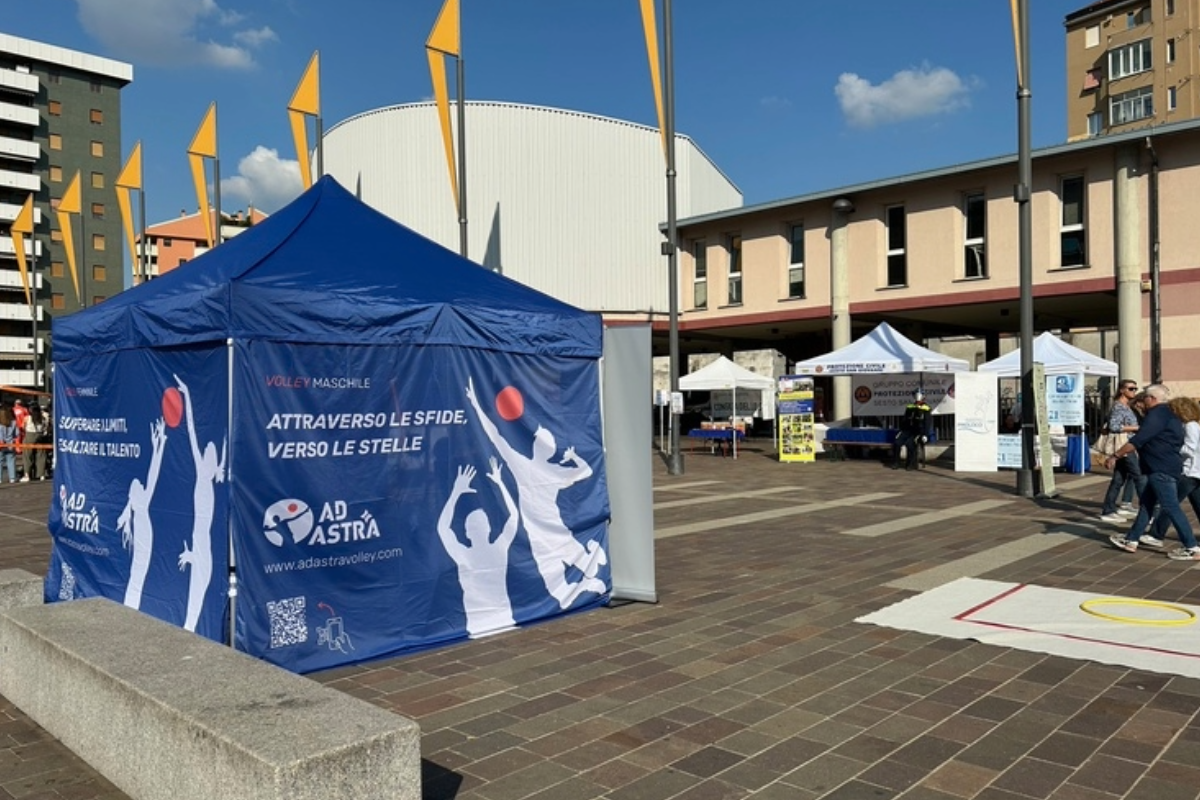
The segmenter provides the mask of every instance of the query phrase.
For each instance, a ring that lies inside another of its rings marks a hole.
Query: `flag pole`
[[[671,392],[673,396],[680,391],[680,361],[678,319],[679,296],[678,275],[676,158],[675,135],[675,107],[672,16],[672,0],[663,0],[664,54],[665,65],[664,88],[664,124],[667,166],[667,241],[664,246],[668,259],[669,287],[669,352]],[[668,473],[672,475],[680,475],[684,473],[683,457],[680,448],[680,415],[676,413],[673,404]]]
[[[1014,193],[1018,204],[1019,300],[1020,332],[1021,414],[1022,465],[1017,474],[1017,495],[1024,497],[1034,497],[1033,477],[1035,462],[1034,448],[1035,426],[1035,401],[1033,387],[1033,340],[1034,312],[1032,295],[1031,136],[1030,109],[1031,102],[1029,56],[1028,0],[1011,0],[1015,3],[1018,62],[1018,182]],[[1050,464],[1043,464],[1041,469],[1051,469]]]
[[[468,258],[468,227],[466,161],[465,138],[465,73],[464,60],[460,54],[456,56],[457,108],[457,117],[458,129],[457,133],[459,200],[460,255],[464,258]]]

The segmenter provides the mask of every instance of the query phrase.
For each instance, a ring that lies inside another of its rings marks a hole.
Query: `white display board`
[[[998,463],[998,431],[997,410],[999,403],[998,380],[994,374],[967,372],[958,374],[954,385],[956,409],[954,451],[956,471],[969,472],[996,472]]]

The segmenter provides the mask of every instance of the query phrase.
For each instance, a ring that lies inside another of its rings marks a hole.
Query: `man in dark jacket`
[[[1117,535],[1110,537],[1111,544],[1129,553],[1137,550],[1139,537],[1148,525],[1150,511],[1158,503],[1159,513],[1166,516],[1177,531],[1183,547],[1169,554],[1172,559],[1187,560],[1200,559],[1200,551],[1189,522],[1179,503],[1177,492],[1177,476],[1182,473],[1183,462],[1180,450],[1184,440],[1184,429],[1181,421],[1171,410],[1167,402],[1171,396],[1167,387],[1161,384],[1153,384],[1145,388],[1146,414],[1138,431],[1112,455],[1105,459],[1106,468],[1112,469],[1116,462],[1136,450],[1141,462],[1141,468],[1147,479],[1140,498],[1140,508],[1129,531],[1124,537]]]
[[[917,455],[932,434],[932,408],[926,403],[923,391],[919,389],[914,392],[913,401],[907,405],[900,426],[900,430],[893,444],[891,469],[898,469],[900,465],[900,448],[906,448],[906,469],[912,470],[917,468]]]

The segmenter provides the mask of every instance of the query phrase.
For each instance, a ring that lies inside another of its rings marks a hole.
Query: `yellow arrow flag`
[[[78,302],[83,303],[78,276],[73,238],[73,229],[70,218],[70,214],[80,214],[81,207],[80,172],[77,170],[60,201],[57,210],[57,215],[65,249],[68,263]]]
[[[312,177],[308,151],[305,115],[320,116],[319,91],[319,50],[313,55],[288,105],[288,113],[304,188],[309,188],[312,184]]]
[[[25,236],[32,236],[34,228],[34,219],[33,206],[34,196],[30,194],[11,226],[10,230],[14,244],[19,271],[27,303],[32,308],[33,301],[30,289],[30,281],[26,263],[25,242]]]
[[[206,157],[217,158],[217,107],[215,101],[210,106],[188,149],[189,159],[200,212],[203,218],[208,247],[212,249],[214,241],[213,223],[209,209],[205,171],[202,159]]]
[[[1016,52],[1017,82],[1019,88],[1024,88],[1024,67],[1021,56],[1020,37],[1020,14],[1018,6],[1018,0],[1010,0],[1010,5],[1014,38],[1014,44]]]
[[[658,36],[654,4],[654,0],[640,0],[642,19],[656,107],[664,156],[668,153],[663,108],[663,98],[661,72],[661,62],[658,46]]]
[[[142,166],[141,143],[139,140],[135,145],[129,157],[118,176],[115,187],[120,212],[128,246],[132,260],[131,273],[136,281],[137,278],[137,256],[134,232],[134,222],[130,202],[130,190],[142,190]]]
[[[460,23],[459,0],[446,0],[437,18],[426,43],[427,49],[435,50],[446,55],[458,57],[460,53]]]

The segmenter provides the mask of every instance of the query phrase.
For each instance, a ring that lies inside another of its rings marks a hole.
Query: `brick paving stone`
[[[853,623],[855,618],[913,595],[886,583],[1062,525],[1081,532],[1078,538],[978,577],[1179,602],[1200,603],[1200,574],[1162,559],[1119,557],[1092,523],[1104,484],[1073,492],[1074,476],[1060,476],[1061,498],[1038,502],[1013,497],[1011,474],[958,476],[935,463],[919,475],[897,474],[867,460],[782,466],[753,448],[736,461],[690,456],[685,476],[668,476],[655,461],[656,503],[728,494],[730,503],[673,504],[655,512],[658,526],[682,525],[757,509],[783,509],[887,491],[889,498],[657,540],[658,604],[624,604],[438,650],[313,675],[317,681],[415,719],[422,726],[424,800],[779,800],[894,798],[909,800],[1028,800],[1042,796],[1060,800],[1171,800],[1200,797],[1200,680]],[[126,800],[119,792],[0,697],[0,800],[15,793],[75,800]],[[0,567],[44,571],[49,550],[43,521],[51,487],[31,483],[0,491]],[[987,499],[1012,501],[921,535],[864,540],[841,531]],[[792,491],[737,499],[739,492],[779,486]],[[909,500],[915,479],[927,485],[920,504]]]

